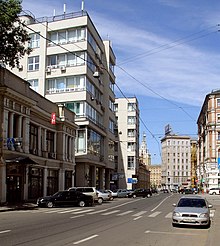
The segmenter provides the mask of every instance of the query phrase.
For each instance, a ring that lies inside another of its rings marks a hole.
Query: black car
[[[130,192],[128,195],[128,197],[134,197],[132,198],[139,197],[148,197],[152,196],[152,193],[150,189],[146,189],[138,188],[140,189],[135,189],[135,190]]]
[[[37,199],[37,205],[40,207],[46,207],[51,208],[55,206],[61,206],[66,205],[71,206],[76,205],[82,207],[87,206],[85,205],[92,206],[94,202],[94,201],[92,196],[83,194],[83,193],[76,191],[58,191],[58,192],[51,196],[41,197]]]

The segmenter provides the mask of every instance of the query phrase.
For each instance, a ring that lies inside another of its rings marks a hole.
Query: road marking
[[[140,217],[137,217],[133,219],[134,221],[139,219],[143,217],[142,216],[138,216]]]
[[[88,212],[93,211],[95,210],[93,209],[86,209],[88,210],[84,210],[72,213],[73,214],[79,214]]]
[[[168,219],[172,218],[172,212],[168,213],[165,217],[166,218],[170,218]]]
[[[73,243],[75,245],[79,244],[92,239],[96,237],[98,237],[98,235],[93,235],[89,237],[78,241]]]
[[[102,210],[96,211],[88,213],[88,214],[92,215],[93,214],[101,213],[107,211],[108,211],[108,209],[104,209]]]
[[[115,211],[111,211],[103,214],[101,214],[105,216],[108,215],[113,214],[121,211],[119,210],[113,210]]]
[[[158,208],[165,200],[172,196],[173,195],[171,195],[167,197],[160,202],[156,207],[151,210],[152,212]]]
[[[117,216],[121,216],[126,215],[133,212],[133,210],[131,211],[132,210],[124,212],[123,213],[117,214]]]
[[[155,217],[161,213],[162,212],[157,211],[159,212],[155,212],[149,215],[148,217]]]
[[[175,235],[173,234],[178,235],[182,235],[193,236],[197,236],[200,234],[188,233],[183,233],[169,232],[155,231],[151,231],[149,230],[144,232],[147,234],[147,233],[158,234],[166,234]]]
[[[56,210],[51,210],[44,212],[48,214],[52,213],[56,213],[64,211],[66,211],[66,209],[54,209]],[[79,209],[78,208],[78,210],[79,210]]]
[[[215,210],[210,210],[210,217],[213,218],[215,213]]]
[[[147,211],[142,211],[138,213],[137,213],[131,216],[139,216],[145,214],[143,213],[147,213]]]
[[[86,215],[75,215],[77,216],[69,217],[72,219],[82,217]]]
[[[71,210],[67,210],[59,212],[57,212],[61,214],[73,212],[81,210],[82,209],[73,209]]]
[[[6,230],[4,231],[0,231],[0,234],[7,233],[11,231],[12,230]]]

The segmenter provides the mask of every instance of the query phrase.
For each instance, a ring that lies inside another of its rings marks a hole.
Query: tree
[[[24,24],[20,20],[18,15],[21,13],[22,9],[21,4],[22,0],[0,0],[0,57],[0,63],[5,64],[3,65],[8,65],[12,68],[19,65],[19,61],[26,53],[29,54],[31,49],[25,47],[25,42],[30,40],[29,36]]]

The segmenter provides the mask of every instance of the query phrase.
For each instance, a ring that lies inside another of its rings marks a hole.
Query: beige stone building
[[[124,188],[131,189],[135,187],[137,182],[138,169],[139,165],[139,109],[138,102],[137,98],[115,98],[115,110],[117,125],[118,135],[117,155],[116,159],[117,163],[117,188]]]
[[[114,73],[115,57],[109,40],[103,41],[86,11],[72,13],[66,13],[62,15],[40,18],[36,19],[31,16],[21,16],[21,19],[25,21],[31,38],[29,45],[33,50],[31,54],[22,58],[19,69],[13,69],[14,73],[28,81],[34,90],[53,102],[66,107],[76,114],[75,122],[78,126],[76,137],[76,144],[75,149],[76,161],[75,186],[95,186],[98,188],[109,188],[113,173],[115,168],[114,155],[114,143],[115,139],[114,132],[115,117],[114,112],[114,104],[115,98],[114,89],[115,77]]]
[[[220,185],[219,171],[220,167],[220,90],[213,90],[212,92],[206,95],[205,99],[203,104],[197,121],[198,129],[198,155],[197,165],[198,183],[201,189],[209,189],[213,187],[219,187]]]
[[[153,188],[161,188],[161,165],[151,165],[149,166],[150,176],[150,186]]]
[[[0,203],[9,202],[20,202],[26,200],[31,200],[35,201],[39,197],[53,194],[58,190],[62,190],[74,184],[75,162],[75,138],[77,126],[74,122],[75,114],[69,110],[60,105],[55,104],[41,96],[29,87],[29,83],[22,79],[16,76],[8,70],[0,67],[0,129]]]

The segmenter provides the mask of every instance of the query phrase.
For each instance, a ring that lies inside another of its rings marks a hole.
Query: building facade
[[[191,153],[190,136],[179,136],[171,133],[167,133],[161,140],[162,150],[162,164],[161,168],[162,176],[161,184],[163,188],[172,189],[177,189],[185,187],[191,187]]]
[[[115,168],[114,155],[114,143],[115,139],[114,132],[115,117],[114,112],[114,103],[115,99],[114,90],[115,77],[114,72],[115,56],[111,47],[110,41],[103,41],[95,27],[87,12],[82,11],[74,13],[67,13],[57,16],[36,19],[31,16],[21,16],[21,19],[26,23],[31,39],[29,45],[33,50],[30,55],[24,57],[18,69],[12,69],[19,76],[26,79],[37,92],[51,101],[68,108],[76,114],[75,122],[78,126],[76,137],[76,144],[75,149],[76,161],[75,186],[94,186],[98,188],[109,188],[110,182]]]
[[[1,138],[0,145],[0,203],[11,202],[20,202],[26,200],[32,200],[36,202],[36,199],[41,196],[52,195],[58,190],[63,190],[74,184],[75,164],[75,138],[77,126],[74,122],[75,114],[69,110],[50,101],[41,96],[29,87],[29,83],[16,76],[8,70],[4,68],[0,68],[0,125],[1,123],[0,134]]]
[[[139,109],[138,102],[137,98],[115,98],[115,110],[117,126],[118,135],[117,148],[116,146],[117,152],[117,158],[116,156],[117,168],[116,174],[118,188],[123,188],[132,189],[137,183],[137,177],[139,165]]]
[[[149,166],[150,176],[150,186],[153,188],[161,188],[161,165],[151,165]]]
[[[204,190],[220,186],[220,179],[219,175],[220,163],[220,90],[215,90],[208,94],[207,94],[203,104],[197,121],[198,129],[198,155],[197,153],[198,158],[197,165],[198,183],[201,189],[205,189]]]

